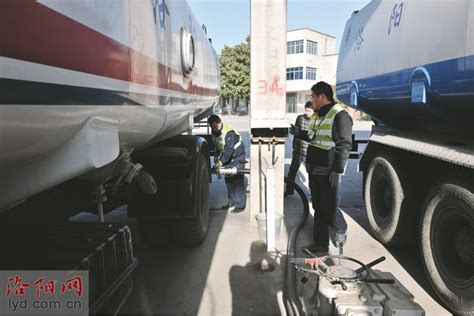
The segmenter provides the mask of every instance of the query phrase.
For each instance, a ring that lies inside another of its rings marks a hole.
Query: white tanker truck
[[[426,273],[435,292],[446,306],[455,314],[474,315],[474,126],[474,2],[467,0],[439,1],[384,1],[374,0],[361,10],[354,12],[346,24],[341,46],[337,71],[337,96],[343,102],[372,116],[376,125],[358,165],[363,174],[365,203],[371,231],[383,245],[402,245],[408,242],[419,242]]]
[[[207,233],[209,218],[210,147],[203,137],[180,135],[192,129],[194,124],[209,115],[218,101],[219,85],[219,71],[218,58],[207,37],[205,29],[197,21],[185,1],[145,0],[64,0],[2,0],[0,6],[0,224],[4,233],[16,225],[41,223],[47,227],[58,240],[73,239],[80,249],[95,236],[98,243],[107,241],[114,235],[113,255],[101,255],[101,268],[97,270],[93,260],[88,261],[89,278],[106,279],[91,300],[92,307],[119,277],[129,272],[133,262],[129,230],[104,224],[65,226],[70,217],[82,211],[96,212],[103,222],[103,214],[128,203],[128,215],[136,218],[143,239],[152,246],[172,242],[181,245],[196,245],[202,242]],[[17,264],[2,258],[0,269],[39,269],[32,260]],[[49,241],[40,246],[43,254],[59,254],[62,250]],[[32,249],[25,241],[14,248],[26,253]],[[24,239],[42,238],[25,229]],[[71,259],[67,265],[54,268],[67,269],[77,266]],[[53,269],[44,261],[40,268]],[[98,253],[95,243],[90,253]]]

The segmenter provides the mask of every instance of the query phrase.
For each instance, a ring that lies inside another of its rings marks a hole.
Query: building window
[[[304,49],[304,41],[302,40],[296,40],[298,41],[293,41],[287,42],[287,54],[296,54],[303,53]]]
[[[318,69],[310,67],[306,67],[306,79],[309,80],[316,80],[316,70]]]
[[[297,94],[295,93],[287,93],[286,98],[286,109],[288,113],[292,113],[296,112],[297,98]]]
[[[299,80],[303,79],[303,67],[293,67],[291,68],[287,68],[286,76],[286,80]]]
[[[317,49],[318,43],[313,41],[308,40],[307,43],[307,53],[310,54],[317,55]]]

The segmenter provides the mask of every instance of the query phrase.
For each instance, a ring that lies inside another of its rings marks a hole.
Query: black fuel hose
[[[296,256],[296,247],[297,237],[300,230],[304,225],[309,215],[309,203],[305,193],[300,186],[295,183],[295,189],[302,201],[303,205],[303,214],[296,224],[292,228],[289,236],[287,248],[287,255],[285,285],[284,298],[286,311],[287,315],[302,315],[303,311],[301,302],[297,294],[296,271],[290,261]],[[287,182],[287,178],[285,176],[285,183]]]

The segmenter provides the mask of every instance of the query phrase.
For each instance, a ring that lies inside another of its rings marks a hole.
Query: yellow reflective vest
[[[220,135],[218,136],[212,135],[212,139],[216,147],[219,154],[224,150],[226,134],[231,131],[233,131],[238,137],[239,135],[239,141],[234,145],[234,149],[237,149],[242,143],[240,134],[228,124],[227,123],[223,123],[223,128]]]
[[[308,137],[311,141],[309,145],[325,150],[330,150],[331,148],[335,148],[336,145],[332,137],[332,132],[335,116],[340,112],[345,110],[341,105],[337,103],[331,108],[325,116],[321,117],[315,113],[312,118],[308,126]]]

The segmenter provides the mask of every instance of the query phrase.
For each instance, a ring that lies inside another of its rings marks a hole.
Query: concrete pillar
[[[255,217],[258,213],[266,211],[265,182],[265,173],[268,166],[273,166],[275,185],[273,197],[274,213],[283,215],[284,171],[284,142],[288,133],[288,124],[285,118],[286,92],[286,19],[287,5],[286,0],[251,0],[251,102],[250,106],[251,148],[250,154],[251,160],[250,165],[251,169],[250,178],[250,222],[256,225]]]

